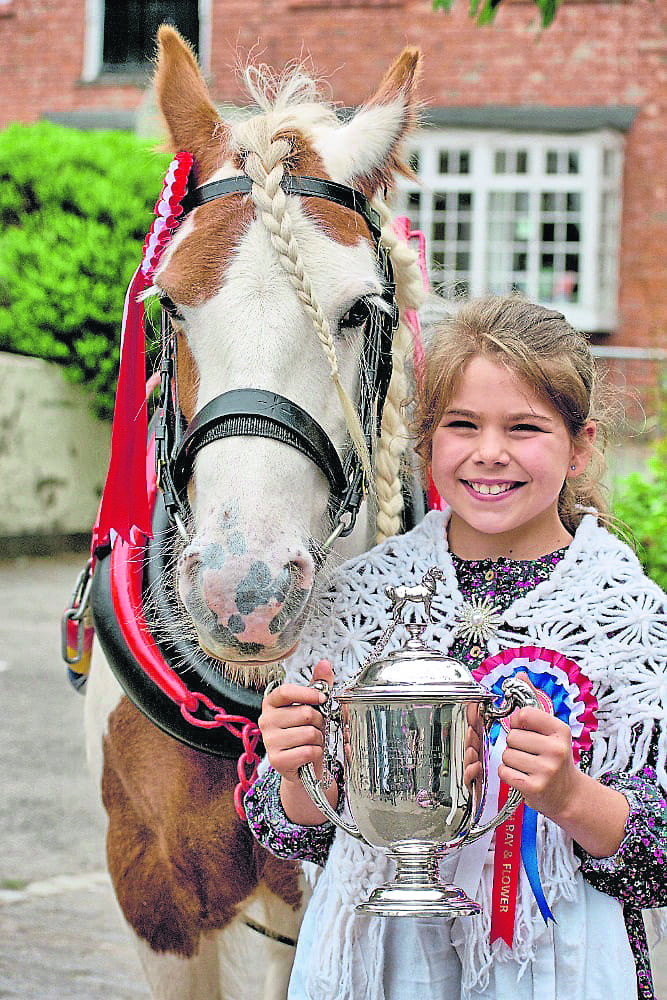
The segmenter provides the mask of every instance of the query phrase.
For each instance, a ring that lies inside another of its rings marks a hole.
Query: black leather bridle
[[[168,307],[162,306],[163,350],[159,412],[156,427],[156,453],[157,479],[169,518],[187,539],[187,488],[197,453],[209,443],[231,436],[259,436],[276,440],[294,447],[317,465],[329,482],[329,513],[333,531],[325,546],[351,532],[365,491],[364,470],[355,448],[349,442],[342,460],[326,432],[302,407],[278,393],[251,387],[228,391],[214,398],[197,413],[187,428],[175,394],[177,357]],[[382,298],[386,308],[369,301],[362,356],[362,375],[358,412],[368,449],[372,453],[373,441],[380,431],[380,421],[392,370],[392,338],[399,319],[390,257],[381,242],[380,217],[362,193],[344,185],[317,178],[285,175],[281,185],[286,193],[326,199],[356,212],[368,226],[374,242],[383,278]],[[253,181],[243,175],[205,184],[187,191],[182,203],[184,215],[215,199],[238,193],[250,194]]]

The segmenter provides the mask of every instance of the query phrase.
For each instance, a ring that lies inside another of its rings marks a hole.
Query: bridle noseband
[[[350,443],[342,460],[326,432],[302,407],[278,393],[251,387],[228,391],[214,398],[197,413],[187,427],[178,404],[176,372],[177,364],[176,343],[167,309],[162,309],[163,356],[160,370],[161,378],[160,406],[156,427],[156,457],[157,477],[169,518],[187,541],[187,488],[197,453],[208,444],[232,436],[260,436],[285,443],[298,450],[318,466],[329,482],[329,512],[333,531],[321,548],[323,554],[338,536],[344,537],[352,531],[365,492],[364,471],[356,450]],[[380,218],[364,194],[347,186],[317,178],[286,175],[280,185],[287,194],[323,198],[356,212],[364,220],[372,235],[382,272],[384,309],[369,301],[362,356],[362,376],[358,412],[369,454],[380,429],[381,416],[392,371],[392,339],[398,320],[393,272],[388,252],[382,244]],[[218,198],[234,194],[250,194],[254,182],[243,175],[208,183],[188,190],[182,201],[183,215]]]

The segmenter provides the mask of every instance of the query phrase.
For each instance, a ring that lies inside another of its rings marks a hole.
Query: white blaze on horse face
[[[271,440],[243,435],[208,444],[198,453],[188,495],[192,509],[191,540],[179,563],[179,593],[193,621],[203,648],[225,661],[269,661],[283,656],[295,645],[315,579],[312,539],[325,537],[329,482],[317,466],[293,447]],[[298,298],[261,222],[253,221],[226,268],[223,287],[200,307],[183,307],[190,346],[200,375],[197,410],[223,392],[249,387],[275,391],[301,406],[322,426],[342,456],[347,432],[338,396],[332,387],[330,365],[309,315]],[[362,330],[338,333],[340,320],[360,297],[378,294],[382,288],[374,252],[366,239],[353,246],[341,246],[304,214],[297,199],[291,198],[290,211],[301,254],[307,263],[316,296],[334,332],[340,376],[352,399],[358,395],[358,369]]]

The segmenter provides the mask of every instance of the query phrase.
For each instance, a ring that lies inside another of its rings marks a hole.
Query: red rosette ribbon
[[[155,207],[155,219],[144,243],[142,260],[133,277],[126,294],[122,329],[120,366],[112,428],[111,459],[97,521],[93,531],[92,552],[109,543],[112,530],[129,544],[135,529],[148,537],[152,536],[146,469],[147,424],[144,308],[140,296],[150,286],[161,257],[180,222],[183,210],[181,203],[187,188],[193,157],[188,152],[180,152],[171,162],[165,177],[161,195]]]
[[[187,190],[189,177],[194,158],[188,152],[178,152],[171,162],[164,180],[162,193],[155,206],[155,218],[144,244],[141,270],[146,279],[153,278],[161,257],[172,237],[173,233],[180,223],[183,210],[181,202]]]

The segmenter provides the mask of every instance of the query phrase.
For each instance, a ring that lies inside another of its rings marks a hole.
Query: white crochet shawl
[[[645,576],[633,552],[587,513],[552,576],[505,609],[497,635],[486,643],[489,656],[503,649],[529,643],[555,650],[574,660],[591,681],[598,704],[598,730],[594,737],[591,774],[596,777],[608,771],[638,772],[646,762],[654,723],[664,723],[667,698],[667,628],[666,599],[659,587]],[[384,591],[387,585],[418,584],[429,567],[437,564],[445,573],[432,604],[434,623],[425,628],[423,639],[445,653],[452,643],[454,613],[463,600],[446,540],[447,512],[432,511],[409,533],[388,539],[370,551],[347,562],[332,574],[328,589],[319,597],[318,612],[306,628],[297,651],[286,663],[287,680],[309,684],[315,662],[324,656],[332,661],[337,685],[352,679],[390,621],[390,607]],[[329,883],[329,904],[320,915],[322,948],[311,993],[319,998],[354,995],[354,943],[360,931],[353,904],[391,874],[391,864],[381,855],[338,830],[323,878]],[[483,919],[453,921],[451,937],[462,961],[464,994],[476,983],[483,985],[491,962],[509,956],[509,950],[501,941],[489,947],[490,871],[487,865],[478,896],[484,907]],[[538,837],[542,882],[549,905],[560,897],[571,899],[579,865],[570,840],[558,826],[541,817]],[[524,965],[535,955],[535,944],[545,927],[524,882],[519,900],[513,958]],[[657,771],[660,784],[667,788],[667,728],[662,724],[657,747]],[[374,939],[365,945],[381,969],[382,920],[374,919]],[[406,640],[399,628],[390,637],[386,653]]]

